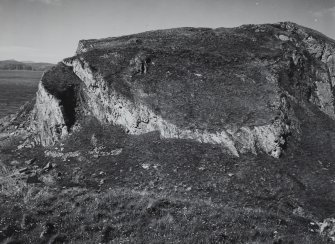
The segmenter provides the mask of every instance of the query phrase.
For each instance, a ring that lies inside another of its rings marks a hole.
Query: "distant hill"
[[[49,69],[54,66],[54,64],[48,63],[37,63],[29,61],[29,62],[20,61],[12,60],[3,60],[5,61],[0,61],[0,70],[23,70],[40,71],[44,71]]]

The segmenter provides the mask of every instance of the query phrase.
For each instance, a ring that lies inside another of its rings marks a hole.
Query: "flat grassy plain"
[[[37,71],[10,71],[0,70],[0,118],[15,112],[26,102],[33,98],[37,90],[38,82],[42,76],[43,72]]]

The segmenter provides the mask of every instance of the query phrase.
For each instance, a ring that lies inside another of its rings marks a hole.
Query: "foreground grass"
[[[319,236],[307,234],[308,230],[299,228],[296,224],[304,220],[286,218],[275,213],[267,213],[260,209],[254,209],[244,208],[236,209],[197,199],[189,200],[175,198],[145,191],[141,192],[121,188],[109,190],[100,193],[81,188],[57,189],[46,188],[40,189],[32,187],[28,191],[22,204],[18,202],[9,209],[11,224],[1,232],[3,236],[10,230],[14,233],[11,238],[16,240],[15,236],[24,243],[42,243],[56,239],[61,242],[82,243],[269,243],[269,240],[288,243],[320,243]],[[292,235],[283,235],[279,233],[292,232]],[[17,214],[13,215],[14,210]]]
[[[75,133],[64,142],[49,148],[22,149],[18,151],[15,139],[1,149],[0,196],[0,241],[7,243],[11,241],[22,243],[275,243],[327,243],[327,238],[319,234],[318,222],[332,215],[332,198],[324,194],[331,191],[331,164],[324,165],[328,170],[320,169],[320,164],[310,160],[311,154],[295,156],[289,152],[280,160],[271,158],[265,155],[247,155],[237,158],[227,155],[220,147],[188,141],[161,139],[157,133],[135,136],[125,134],[120,128],[100,126],[98,121],[87,119],[79,133]]]

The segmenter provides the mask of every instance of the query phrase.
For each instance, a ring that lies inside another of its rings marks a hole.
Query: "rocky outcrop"
[[[119,125],[125,128],[126,131],[131,134],[142,134],[158,130],[163,138],[189,139],[204,143],[220,144],[224,147],[231,153],[237,157],[240,153],[250,152],[255,153],[259,149],[275,157],[279,157],[281,153],[281,146],[285,143],[284,136],[289,133],[290,129],[283,119],[279,119],[272,123],[267,125],[251,127],[242,127],[236,130],[222,129],[215,132],[210,132],[207,130],[200,130],[196,128],[192,130],[178,127],[178,126],[164,119],[139,101],[134,103],[129,100],[115,91],[109,89],[108,84],[101,75],[93,72],[85,61],[77,59],[63,61],[65,64],[73,68],[74,73],[84,82],[85,86],[84,90],[88,99],[87,103],[90,113],[104,123],[110,123]],[[283,97],[280,107],[287,107],[286,101]]]
[[[327,59],[327,65],[329,70],[329,74],[331,79],[331,83],[334,88],[335,84],[335,54],[331,54],[333,55],[329,55]],[[332,52],[335,53],[335,50]]]
[[[66,66],[59,64],[58,66],[45,73],[38,87],[38,91],[36,95],[36,102],[30,116],[30,122],[29,129],[33,134],[32,138],[35,144],[40,144],[44,146],[52,145],[56,142],[66,137],[75,123],[76,118],[79,114],[78,92],[79,92],[80,81]]]
[[[322,222],[318,223],[320,229],[319,230],[320,234],[330,240],[334,242],[335,242],[335,219],[333,218],[330,218],[326,219]]]
[[[221,131],[214,133],[210,133],[205,131],[193,130],[195,131],[179,128],[175,125],[165,120],[160,116],[156,114],[146,106],[138,102],[137,103],[133,103],[123,96],[112,90],[109,90],[107,82],[98,74],[94,74],[87,63],[83,63],[78,60],[73,60],[73,63],[65,62],[65,63],[73,68],[74,73],[85,83],[85,92],[89,99],[88,106],[91,113],[102,122],[112,123],[124,127],[127,132],[131,134],[142,134],[158,130],[163,138],[167,138],[190,139],[205,143],[210,143],[221,144],[226,147],[229,151],[235,155],[239,155],[234,145],[234,142],[225,131]]]
[[[66,137],[80,121],[80,116],[91,115],[104,124],[114,124],[123,127],[128,133],[137,135],[154,131],[158,131],[163,138],[189,139],[204,143],[219,144],[231,154],[238,156],[242,153],[257,153],[261,151],[278,158],[286,144],[286,138],[300,127],[290,103],[312,103],[331,118],[335,119],[334,99],[335,55],[333,41],[313,31],[288,22],[272,25],[253,25],[243,26],[233,29],[206,29],[186,28],[149,32],[128,36],[98,40],[80,41],[76,56],[67,59],[45,74],[39,86],[31,127],[36,134],[34,138],[43,145],[50,145]]]
[[[51,94],[47,92],[42,82],[39,85],[38,91],[36,97],[36,102],[35,107],[32,113],[32,120],[31,127],[32,131],[36,131],[37,133],[35,140],[40,143],[44,146],[53,144],[57,141],[64,138],[68,133],[68,127],[66,126],[65,119],[63,115],[62,108],[59,101],[56,97]]]
[[[334,119],[335,118],[334,101],[335,69],[334,67],[335,45],[334,41],[318,32],[299,26],[293,23],[285,22],[278,25],[282,30],[286,31],[295,45],[295,49],[292,54],[292,68],[298,70],[300,78],[304,76],[305,82],[308,86],[307,89],[309,94],[305,94],[314,104],[318,105],[321,110]],[[300,90],[300,92],[305,92]]]

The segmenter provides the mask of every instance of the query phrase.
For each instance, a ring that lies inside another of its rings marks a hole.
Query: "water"
[[[43,73],[44,72],[26,71],[6,71],[0,70],[0,118],[15,112],[24,104],[28,101],[35,97],[39,81]]]

